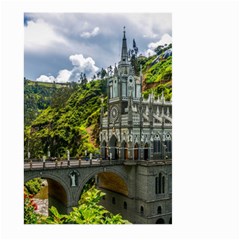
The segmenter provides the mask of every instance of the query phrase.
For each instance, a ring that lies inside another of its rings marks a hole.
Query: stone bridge
[[[90,161],[71,159],[72,160],[54,161],[27,161],[24,165],[24,183],[34,178],[39,177],[48,180],[48,197],[49,207],[55,206],[60,213],[69,213],[73,207],[77,206],[83,189],[90,179],[95,178],[95,182],[98,188],[105,192],[106,196],[101,200],[100,204],[104,206],[108,210],[114,214],[120,213],[123,217],[133,223],[142,223],[146,224],[161,223],[171,223],[172,213],[172,190],[171,192],[172,173],[171,168],[172,164],[171,160],[149,160],[145,161],[141,160],[93,160]]]
[[[69,213],[74,206],[77,206],[84,186],[90,179],[94,178],[98,185],[117,192],[129,197],[134,196],[133,188],[134,190],[133,182],[131,179],[132,174],[128,174],[132,171],[129,166],[125,166],[122,162],[112,161],[113,162],[106,161],[102,163],[98,162],[93,163],[78,164],[77,160],[75,161],[71,161],[71,165],[64,161],[63,164],[57,164],[49,162],[44,163],[40,162],[25,163],[24,170],[24,183],[34,178],[38,178],[39,177],[48,180],[49,207],[54,206],[58,208],[59,212],[64,213]]]

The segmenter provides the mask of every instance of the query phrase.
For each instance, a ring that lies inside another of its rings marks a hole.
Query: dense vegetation
[[[122,219],[120,214],[115,215],[106,210],[103,206],[99,205],[99,202],[105,194],[93,186],[92,188],[82,194],[78,207],[74,207],[72,211],[68,215],[64,214],[60,214],[55,207],[50,207],[50,215],[47,217],[38,214],[33,211],[38,208],[31,198],[33,196],[30,196],[25,193],[24,196],[24,223],[27,224],[130,224],[127,220]]]
[[[66,158],[66,153],[69,149],[71,157],[78,157],[84,155],[85,150],[94,154],[98,153],[99,117],[100,119],[101,97],[104,101],[103,104],[106,110],[106,101],[107,79],[100,74],[96,75],[102,80],[94,80],[86,84],[78,84],[74,83],[62,85],[45,83],[36,83],[24,79],[24,140],[25,148],[24,157],[27,158],[27,151],[29,150],[31,154],[31,158],[39,158],[50,153],[51,157]],[[24,190],[24,223],[30,224],[39,223],[48,223],[52,224],[56,223],[65,224],[69,223],[78,224],[93,224],[128,223],[119,215],[114,215],[109,212],[98,204],[101,198],[104,194],[93,187],[89,190],[93,183],[89,181],[84,190],[78,206],[68,215],[59,214],[56,208],[50,208],[50,217],[44,217],[35,213],[37,206],[31,198],[40,190],[42,181],[41,179],[33,179],[26,184]],[[158,55],[147,58],[132,58],[131,60],[137,75],[139,75],[141,65],[144,78],[143,83],[143,97],[148,97],[149,93],[153,93],[156,98],[164,92],[165,98],[169,101],[172,97],[172,56],[164,57],[164,48],[160,46],[157,50]]]
[[[99,132],[99,120],[100,114],[101,96],[106,97],[106,80],[97,80],[84,85],[77,85],[73,88],[62,88],[55,94],[54,99],[48,108],[41,112],[41,114],[33,121],[31,125],[25,127],[25,147],[29,142],[29,149],[31,153],[31,157],[40,157],[47,154],[48,150],[51,152],[51,156],[62,157],[66,157],[66,150],[70,150],[71,156],[83,155],[85,150],[88,150],[88,152],[97,153],[97,144],[96,140]]]
[[[28,181],[24,186],[25,192],[28,194],[34,195],[38,193],[40,191],[42,182],[43,180],[40,178],[35,178],[33,179]]]
[[[78,157],[84,155],[85,150],[94,154],[98,153],[98,144],[100,109],[102,96],[104,99],[104,105],[106,108],[106,96],[107,80],[106,79],[94,80],[86,84],[76,84],[76,83],[64,85],[38,83],[37,85],[32,82],[25,84],[25,139],[25,158],[27,158],[27,149],[29,149],[32,158],[41,158],[50,152],[51,157],[66,158],[66,151],[69,150],[71,157]],[[158,55],[147,58],[135,58],[131,60],[138,76],[141,64],[144,78],[143,85],[143,95],[146,99],[151,91],[156,97],[160,96],[164,91],[165,98],[169,101],[172,97],[172,56],[164,57],[164,48],[161,48]]]
[[[53,85],[46,85],[42,84],[34,83],[25,79],[24,82],[24,122],[25,126],[31,124],[31,123],[39,114],[42,110],[47,108],[50,105],[51,99],[54,94],[57,90],[57,88]]]
[[[151,62],[147,62],[146,67],[147,68],[144,76],[146,83],[160,82],[163,81],[171,80],[172,74],[172,58],[171,56],[166,59],[160,61],[153,65],[151,63],[152,59],[148,60]]]

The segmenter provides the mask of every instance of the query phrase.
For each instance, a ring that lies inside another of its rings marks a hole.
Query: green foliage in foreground
[[[74,207],[72,212],[68,215],[64,215],[60,214],[55,207],[51,207],[50,212],[50,216],[45,219],[43,223],[52,224],[126,224],[130,223],[122,218],[120,214],[114,215],[108,211],[102,206],[98,204],[100,199],[106,194],[98,190],[93,186],[91,189],[83,194],[79,202],[79,207]]]
[[[34,207],[31,206],[28,200],[25,201],[24,212],[24,223],[33,224],[131,224],[126,220],[122,219],[122,216],[118,214],[114,215],[105,209],[103,206],[99,205],[99,200],[106,194],[98,190],[94,187],[93,187],[82,194],[78,207],[74,207],[72,211],[69,215],[64,214],[60,214],[55,207],[50,207],[50,216],[47,217],[39,215],[34,212]]]
[[[33,194],[33,195],[37,194],[40,190],[41,189],[42,179],[40,178],[35,178],[33,179],[28,181],[25,185],[26,189],[29,194]]]
[[[25,191],[24,192],[24,224],[35,224],[40,223],[40,219],[41,217],[40,215],[35,213],[35,211],[37,208],[37,206],[32,199],[33,196],[29,194]]]

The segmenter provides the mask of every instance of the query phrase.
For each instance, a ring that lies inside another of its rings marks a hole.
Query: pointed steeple
[[[127,43],[127,40],[125,34],[126,33],[125,30],[125,25],[124,28],[123,33],[122,46],[121,57],[121,61],[126,63],[128,59]]]
[[[115,62],[114,73],[114,75],[117,76],[118,72],[118,70]]]

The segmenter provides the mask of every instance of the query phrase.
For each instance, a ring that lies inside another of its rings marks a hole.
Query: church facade
[[[122,42],[122,48],[121,59],[118,65],[118,69],[115,65],[113,77],[108,80],[108,108],[106,113],[102,108],[101,117],[101,128],[100,137],[101,155],[103,159],[108,159],[110,158],[114,160],[120,159],[127,160],[150,160],[171,159],[172,147],[172,105],[171,101],[165,101],[164,95],[155,100],[153,94],[149,94],[148,99],[143,99],[141,91],[143,77],[141,72],[139,77],[135,76],[133,68],[128,60],[128,53],[126,36],[125,35],[125,30]]]
[[[142,98],[142,88],[143,76],[140,69],[140,75],[136,76],[132,65],[128,58],[128,52],[125,28],[123,34],[121,54],[121,58],[117,66],[115,66],[113,75],[108,80],[108,96],[107,109],[101,109],[100,144],[101,157],[103,160],[108,159],[113,161],[122,160],[127,169],[129,167],[129,178],[132,178],[132,190],[128,191],[128,194],[119,193],[105,189],[106,195],[122,200],[121,206],[116,207],[116,205],[111,208],[111,203],[106,201],[104,205],[114,212],[118,212],[134,223],[171,223],[172,219],[171,203],[172,181],[172,105],[171,101],[166,101],[163,92],[161,97],[155,98],[153,94],[149,94],[147,99]],[[124,202],[130,206],[126,214]],[[104,190],[104,184],[102,186]]]

